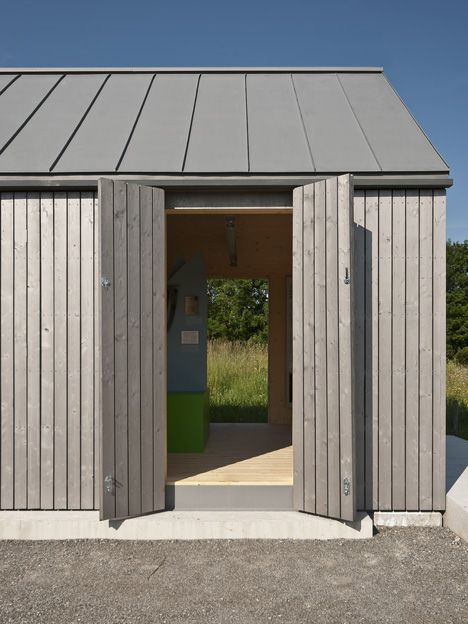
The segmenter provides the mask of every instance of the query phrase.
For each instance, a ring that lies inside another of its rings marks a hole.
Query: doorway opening
[[[208,307],[208,330],[207,359],[209,403],[209,413],[210,423],[268,423],[268,314],[269,284],[267,279],[225,279],[208,279],[207,285]]]
[[[175,507],[181,508],[182,486],[224,486],[222,497],[217,488],[216,501],[204,488],[197,488],[197,500],[189,502],[192,508],[204,508],[203,497],[210,501],[210,508],[223,508],[223,498],[226,494],[226,508],[255,508],[261,496],[265,496],[265,508],[291,509],[293,472],[292,425],[289,358],[291,333],[288,306],[288,286],[292,270],[292,214],[236,212],[235,216],[216,211],[192,214],[175,210],[167,215],[168,286],[178,288],[178,305],[168,339],[169,400],[174,389],[191,400],[193,405],[185,404],[176,429],[187,439],[194,434],[190,426],[198,419],[193,393],[207,392],[206,439],[201,449],[187,451],[168,448],[167,481],[169,501],[174,496]],[[196,297],[197,315],[187,314],[189,296]],[[191,344],[182,344],[187,331],[194,340]],[[168,409],[168,433],[175,429]],[[193,487],[183,491],[185,497],[195,496]],[[195,371],[206,371],[206,379]],[[204,283],[203,293],[197,285]]]

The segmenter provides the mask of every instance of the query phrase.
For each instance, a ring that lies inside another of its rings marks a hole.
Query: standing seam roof
[[[379,69],[354,68],[210,69],[122,70],[0,70],[0,173],[30,174],[119,173],[187,174],[338,173],[448,173],[448,167]]]

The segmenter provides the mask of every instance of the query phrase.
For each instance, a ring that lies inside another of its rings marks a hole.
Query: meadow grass
[[[453,361],[447,361],[447,434],[453,434],[451,414],[451,403],[455,400],[458,402],[459,436],[468,439],[468,367],[459,364]]]
[[[216,340],[208,342],[208,384],[210,400],[210,422],[268,422],[268,364],[267,345],[261,345],[253,343],[220,341]]]

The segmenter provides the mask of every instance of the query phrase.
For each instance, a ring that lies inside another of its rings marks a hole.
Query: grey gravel
[[[468,623],[468,546],[447,529],[384,529],[370,541],[214,541],[164,542],[77,541],[58,542],[0,542],[0,622],[93,623],[225,623],[317,622],[348,623]]]

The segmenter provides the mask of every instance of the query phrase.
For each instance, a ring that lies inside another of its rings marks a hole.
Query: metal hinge
[[[114,478],[110,475],[107,475],[104,479],[104,493],[107,495],[115,495],[115,482]]]
[[[105,276],[102,276],[101,279],[101,286],[106,289],[107,289],[111,286],[111,282],[109,278]]]
[[[350,479],[346,477],[343,481],[343,487],[344,495],[347,496],[350,494],[351,487],[351,483]]]
[[[349,274],[349,270],[347,266],[345,269],[345,273],[344,282],[347,286],[348,285],[351,283],[351,279]]]

